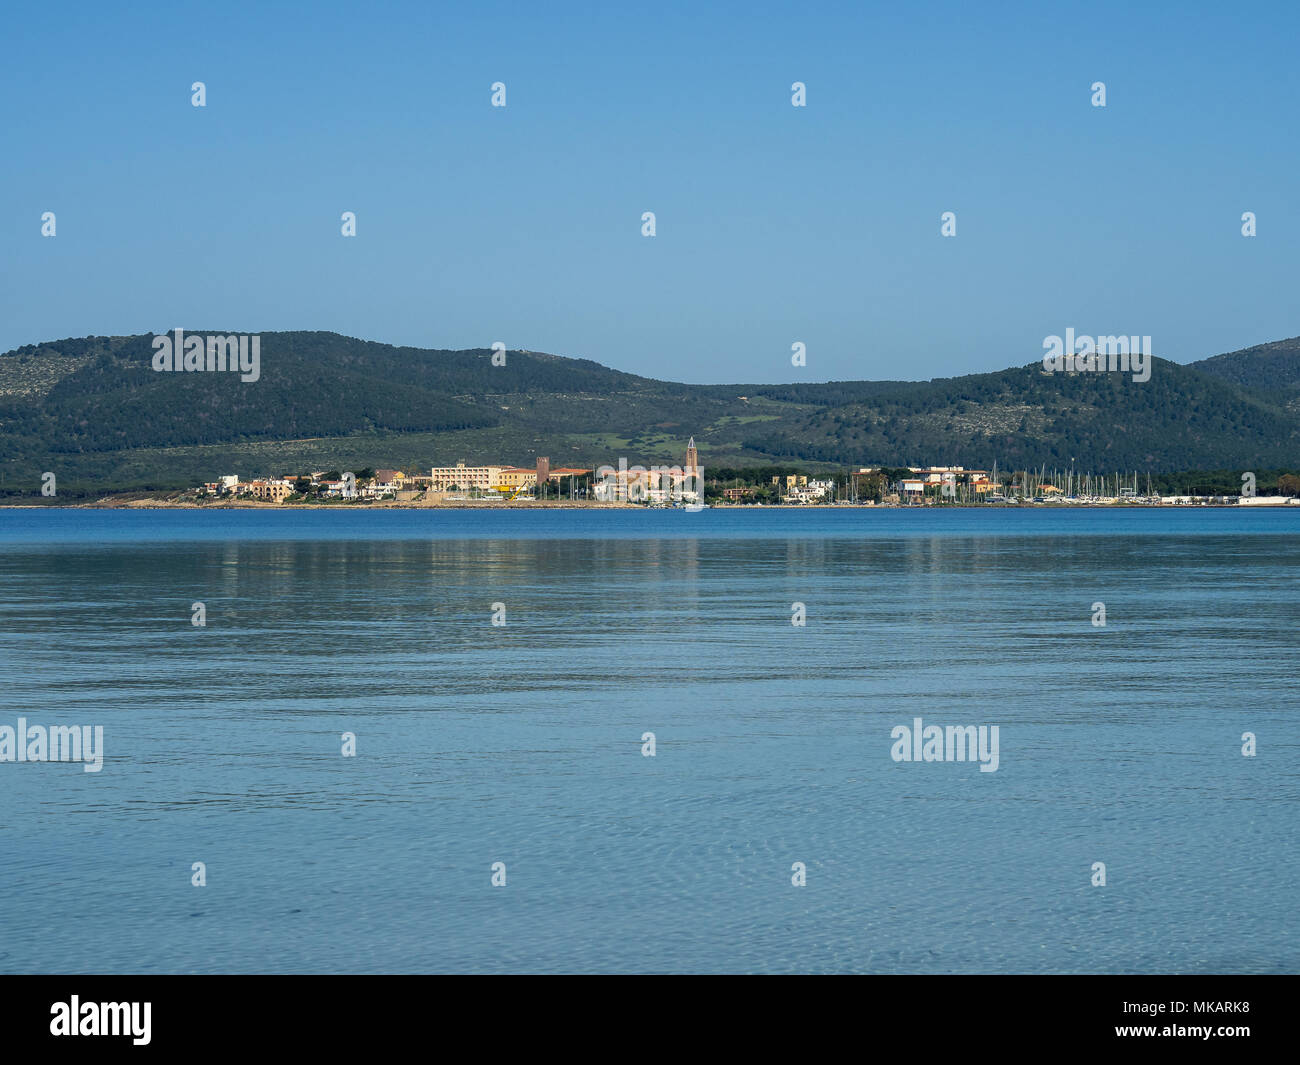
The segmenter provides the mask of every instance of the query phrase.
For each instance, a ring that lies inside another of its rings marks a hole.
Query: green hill
[[[1024,466],[1075,464],[1081,470],[1165,470],[1290,467],[1300,451],[1300,414],[1289,407],[1300,395],[1300,338],[1182,366],[1156,359],[1149,382],[1133,382],[1128,374],[1045,375],[1038,363],[991,373],[921,382],[844,382],[778,385],[685,385],[625,374],[588,360],[521,351],[508,351],[506,367],[493,366],[490,350],[448,351],[398,347],[321,332],[261,333],[261,377],[247,384],[231,373],[155,373],[151,335],[70,339],[23,347],[0,356],[0,491],[32,493],[46,470],[57,472],[61,496],[114,489],[183,487],[230,472],[249,475],[394,465],[411,470],[459,460],[529,463],[544,453],[557,465],[680,461],[687,437],[695,435],[706,468],[796,461],[810,464]]]
[[[1258,345],[1238,351],[1219,355],[1190,364],[1191,368],[1222,380],[1269,394],[1276,400],[1287,402],[1295,400],[1295,393],[1300,390],[1300,337]]]

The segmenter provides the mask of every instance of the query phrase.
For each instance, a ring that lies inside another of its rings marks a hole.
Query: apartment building
[[[431,469],[430,486],[436,491],[479,489],[483,491],[493,490],[500,482],[500,477],[505,467],[499,466],[468,466],[463,461],[451,467],[435,467]]]

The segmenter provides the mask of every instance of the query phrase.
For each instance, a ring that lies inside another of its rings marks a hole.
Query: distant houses
[[[246,499],[279,504],[293,497],[309,500],[380,500],[437,502],[448,499],[565,499],[666,505],[703,503],[706,485],[694,438],[689,440],[683,466],[629,466],[625,460],[596,468],[551,466],[549,458],[540,456],[532,467],[500,463],[470,464],[462,460],[451,466],[432,467],[427,473],[408,473],[395,468],[381,468],[359,474],[321,471],[242,480],[235,474],[224,475],[198,488],[200,498]],[[788,472],[756,483],[715,486],[711,499],[734,505],[766,501],[790,505],[812,505],[850,501],[846,492],[855,479],[880,472],[864,466],[849,474],[849,480],[837,487],[836,479]],[[986,471],[949,467],[916,468],[892,485],[898,501],[923,501],[927,495],[953,495],[959,485],[965,495],[983,495],[992,487]],[[1057,491],[1047,484],[1041,491]]]
[[[834,481],[829,479],[820,480],[816,479],[811,480],[805,475],[787,475],[770,478],[772,485],[776,487],[781,501],[788,504],[806,505],[824,502],[832,497],[834,489]]]
[[[638,465],[629,466],[625,459],[620,459],[617,467],[605,465],[599,468],[592,488],[593,498],[603,502],[619,502],[642,503],[653,506],[696,506],[704,503],[703,471],[699,464],[698,450],[693,437],[688,442],[683,466],[652,465],[648,468]]]
[[[1280,477],[1277,485],[1295,494],[1251,497],[1218,493],[1163,496],[1148,483],[1143,493],[1136,474],[1099,476],[1067,470],[1020,471],[990,475],[989,471],[958,466],[898,467],[858,467],[827,477],[789,471],[789,465],[715,470],[715,480],[706,483],[693,437],[681,466],[630,466],[625,459],[595,468],[552,466],[548,457],[538,457],[532,467],[495,463],[472,465],[464,461],[419,472],[388,468],[352,472],[322,471],[242,480],[231,473],[199,486],[195,495],[202,500],[243,499],[274,504],[290,501],[348,502],[385,500],[428,504],[466,500],[626,503],[659,506],[732,505],[913,505],[990,503],[1155,504],[1210,503],[1256,505],[1300,504],[1300,478]]]
[[[895,481],[897,493],[901,502],[923,501],[928,497],[976,501],[997,491],[986,470],[969,469],[960,466],[944,467],[908,467],[906,473]],[[858,478],[881,473],[877,467],[863,467],[855,471],[853,476]]]
[[[535,467],[518,467],[501,464],[471,465],[461,462],[449,467],[434,467],[427,473],[409,473],[393,468],[383,468],[365,472],[361,475],[321,471],[241,481],[238,475],[230,474],[199,486],[196,493],[202,498],[247,499],[281,504],[292,496],[322,500],[340,499],[413,501],[423,497],[428,501],[448,494],[484,498],[517,498],[526,492],[533,497],[540,482],[545,493],[562,489],[576,479],[589,478],[593,471],[587,468],[553,467],[543,458]]]
[[[540,487],[544,495],[553,487],[559,489],[568,480],[590,477],[593,471],[588,468],[551,467],[548,458],[540,457],[533,468],[501,465],[470,466],[462,461],[451,467],[434,467],[430,474],[430,487],[437,492],[477,493],[484,495],[496,494],[503,497],[516,498],[526,491],[536,496]]]
[[[685,467],[629,467],[624,459],[617,467],[601,467],[599,471],[584,467],[552,466],[548,457],[541,455],[531,467],[498,463],[472,464],[462,460],[453,465],[433,467],[426,473],[409,473],[393,468],[382,468],[357,474],[319,471],[243,481],[233,473],[199,486],[196,494],[203,499],[247,499],[280,504],[291,498],[323,500],[342,499],[438,502],[449,499],[549,500],[558,499],[659,503],[673,502],[702,503],[703,485],[694,438],[687,445]]]

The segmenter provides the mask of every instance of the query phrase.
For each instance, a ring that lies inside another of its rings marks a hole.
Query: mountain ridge
[[[706,469],[797,462],[825,465],[958,465],[980,468],[1071,464],[1100,471],[1290,467],[1300,446],[1300,338],[1275,341],[1183,365],[1153,358],[1151,380],[1137,383],[1124,373],[1047,374],[1038,362],[991,372],[919,381],[851,381],[695,385],[653,379],[607,367],[594,360],[523,350],[506,351],[506,365],[493,365],[491,349],[425,349],[354,338],[323,330],[260,333],[260,380],[242,383],[236,373],[158,373],[151,367],[153,334],[62,339],[16,348],[0,356],[0,491],[28,491],[46,469],[59,471],[60,483],[89,490],[180,487],[227,472],[253,474],[384,465],[416,469],[458,461],[528,463],[539,454],[570,465],[679,461],[688,436],[696,436]],[[239,335],[187,329],[188,336]]]

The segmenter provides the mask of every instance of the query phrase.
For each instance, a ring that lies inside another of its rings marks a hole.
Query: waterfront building
[[[504,467],[499,472],[494,488],[524,489],[535,487],[537,480],[537,472],[536,468],[518,467]]]
[[[292,482],[283,478],[274,478],[270,479],[255,479],[248,487],[251,495],[258,500],[278,503],[282,503],[286,497],[294,492],[294,486]]]
[[[453,467],[435,467],[431,469],[430,482],[431,488],[437,491],[479,489],[486,492],[498,485],[503,466],[468,466],[463,462],[459,462]]]

